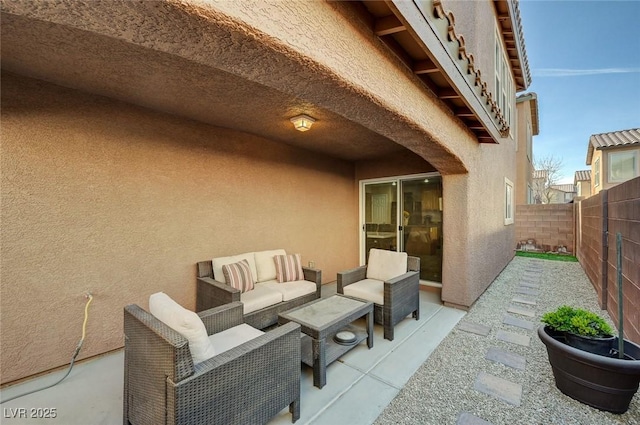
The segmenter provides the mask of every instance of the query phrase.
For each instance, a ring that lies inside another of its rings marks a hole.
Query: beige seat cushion
[[[253,290],[240,294],[240,300],[243,304],[243,313],[247,314],[278,303],[283,302],[282,293],[273,290],[261,283],[255,285]]]
[[[263,334],[263,332],[247,324],[244,323],[209,336],[209,341],[214,348],[217,355],[242,344]]]
[[[369,255],[366,277],[369,279],[374,279],[384,281],[386,281],[404,274],[407,272],[407,262],[408,256],[406,252],[398,252],[376,249],[371,249]]]
[[[272,281],[261,283],[263,285],[274,291],[281,293],[283,301],[287,301],[312,293],[316,293],[316,284],[312,282],[304,280],[298,280],[287,282],[279,283],[276,281]]]
[[[384,305],[384,282],[380,280],[368,278],[349,285],[343,288],[344,295],[346,295],[370,301],[379,305]]]

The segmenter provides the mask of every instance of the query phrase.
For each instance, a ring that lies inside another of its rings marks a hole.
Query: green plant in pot
[[[574,347],[594,354],[605,355],[609,355],[615,340],[613,330],[609,324],[605,322],[603,318],[589,311],[564,305],[560,307],[555,311],[544,314],[541,321],[554,331],[563,333],[567,344]]]
[[[640,382],[640,346],[623,338],[624,358],[618,358],[620,353],[615,349],[619,342],[619,337],[614,337],[612,328],[599,316],[588,311],[567,306],[562,306],[555,311],[544,314],[541,320],[547,325],[538,328],[538,336],[546,347],[549,360],[557,387],[560,391],[574,399],[599,409],[615,413],[623,413],[627,411],[631,401],[638,389]]]

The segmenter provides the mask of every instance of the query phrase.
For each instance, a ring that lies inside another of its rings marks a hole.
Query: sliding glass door
[[[361,184],[362,210],[362,252],[365,265],[368,259],[369,249],[374,248],[406,252],[421,259],[421,280],[436,282],[442,282],[442,184],[441,177],[437,175],[426,175],[418,177],[414,176],[364,182]]]
[[[368,183],[364,185],[364,222],[363,226],[365,247],[365,264],[368,259],[368,253],[371,248],[376,248],[396,251],[398,247],[398,222],[397,181],[388,181],[390,182]]]
[[[403,223],[401,251],[407,252],[411,256],[419,257],[421,268],[420,278],[427,281],[442,282],[442,184],[440,175],[422,178],[401,181],[403,206]]]

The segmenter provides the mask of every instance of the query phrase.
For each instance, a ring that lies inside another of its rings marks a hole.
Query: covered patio
[[[594,289],[579,264],[535,260],[515,257],[467,313],[442,306],[432,292],[421,291],[421,319],[417,321],[408,318],[397,326],[396,339],[392,342],[382,339],[382,327],[375,325],[375,345],[370,351],[363,343],[329,366],[326,386],[321,390],[313,386],[311,369],[303,365],[301,377],[301,417],[297,424],[458,424],[519,424],[544,423],[618,425],[632,425],[640,415],[640,395],[636,393],[627,412],[619,415],[597,410],[567,397],[556,388],[544,345],[537,338],[536,332],[541,315],[566,302],[599,313],[610,323],[609,315],[599,310]],[[42,419],[9,418],[23,409],[27,415],[30,408],[55,408],[58,416],[46,422],[54,424],[122,424],[122,351],[118,351],[78,364],[67,379],[55,387],[3,404],[3,424],[42,423]],[[3,389],[0,394],[3,399],[55,382],[65,371],[58,371]],[[285,408],[270,424],[290,424],[291,416]],[[324,285],[323,297],[335,294],[335,285]],[[523,286],[524,279],[533,283]]]

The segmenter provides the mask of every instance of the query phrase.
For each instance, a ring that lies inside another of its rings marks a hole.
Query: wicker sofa
[[[287,255],[283,249],[253,252],[225,257],[218,257],[210,260],[197,263],[197,278],[196,311],[201,311],[214,307],[238,301],[242,302],[244,306],[244,318],[246,323],[258,329],[264,329],[277,323],[279,313],[320,298],[322,279],[321,270],[306,267],[302,267],[304,275],[304,280],[282,283],[278,283],[276,279],[276,272],[273,257],[277,255]],[[244,293],[226,284],[222,270],[222,265],[231,264],[241,260],[247,260],[250,264],[255,281],[255,289]]]
[[[255,330],[261,334],[195,365],[187,338],[137,305],[129,305],[124,308],[125,355],[124,360],[124,424],[143,425],[170,424],[264,424],[288,406],[294,423],[300,416],[300,326],[292,322],[265,333]],[[230,331],[243,325],[242,303],[236,302],[199,313],[208,335]]]

